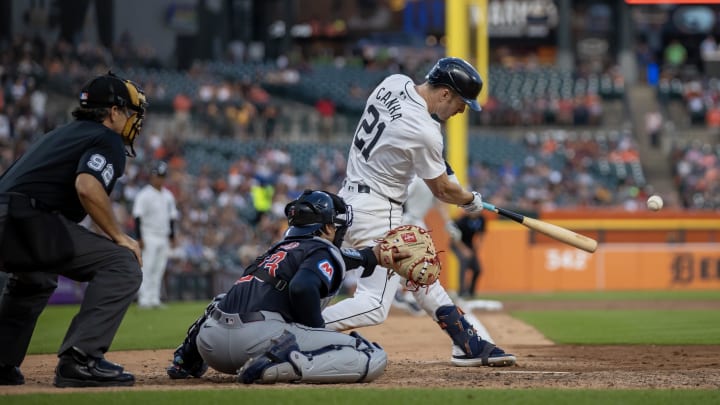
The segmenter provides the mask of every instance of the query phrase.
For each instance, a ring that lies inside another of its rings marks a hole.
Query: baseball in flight
[[[661,197],[657,195],[653,195],[649,197],[647,201],[647,205],[648,209],[652,211],[656,211],[660,210],[663,206],[663,201]]]

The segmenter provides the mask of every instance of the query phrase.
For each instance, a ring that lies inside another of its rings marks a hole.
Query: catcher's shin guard
[[[350,334],[357,338],[355,347],[333,345],[311,352],[300,352],[294,342],[294,335],[291,344],[281,341],[276,344],[268,353],[256,359],[249,360],[239,371],[239,381],[247,383],[254,382],[268,384],[279,382],[328,383],[344,383],[369,382],[378,378],[385,370],[387,363],[387,356],[383,349],[375,343],[371,343],[355,332]]]
[[[374,344],[371,348],[360,350],[346,346],[327,347],[321,354],[316,352],[308,354],[297,351],[291,352],[290,361],[301,373],[300,382],[309,383],[349,383],[370,382],[381,376],[387,366],[387,355],[378,345]]]
[[[442,306],[437,309],[436,314],[440,327],[450,336],[454,344],[451,362],[457,366],[491,366],[498,367],[515,365],[516,359],[514,355],[506,353],[501,349],[478,336],[476,330],[465,318],[461,309],[454,305],[452,306]]]
[[[183,379],[193,377],[199,378],[207,371],[208,367],[200,355],[196,342],[196,338],[202,325],[207,319],[212,311],[226,294],[221,294],[216,296],[206,308],[204,312],[188,329],[186,337],[182,343],[174,352],[172,364],[166,369],[168,376],[172,379]]]

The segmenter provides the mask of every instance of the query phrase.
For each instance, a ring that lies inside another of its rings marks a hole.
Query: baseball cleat
[[[73,347],[61,355],[56,370],[54,385],[59,388],[72,387],[99,387],[122,386],[134,386],[135,378],[132,374],[124,372],[123,367],[115,363],[110,362],[102,358],[96,358],[88,355],[76,347]]]
[[[459,367],[476,367],[480,366],[503,367],[512,366],[516,364],[516,357],[512,354],[506,353],[501,349],[493,345],[492,343],[482,340],[484,342],[484,346],[480,353],[473,356],[465,354],[459,347],[453,345],[453,354],[451,360],[452,364]]]
[[[25,379],[23,375],[20,371],[19,367],[10,365],[6,365],[0,364],[0,385],[22,385],[25,383]]]
[[[175,379],[200,378],[208,369],[208,365],[204,361],[198,362],[191,367],[188,368],[182,356],[176,354],[171,365],[167,367],[166,372],[171,379]]]

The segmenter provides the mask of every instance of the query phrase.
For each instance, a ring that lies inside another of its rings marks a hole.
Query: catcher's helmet
[[[464,60],[459,58],[447,57],[439,60],[427,74],[426,79],[431,85],[443,85],[450,88],[459,94],[470,108],[476,111],[481,111],[481,107],[476,100],[483,86],[483,82],[479,74],[474,67]]]
[[[292,201],[286,205],[285,212],[290,226],[285,235],[290,237],[310,235],[321,229],[325,224],[335,224],[338,228],[336,234],[341,233],[344,238],[344,230],[352,224],[352,210],[351,206],[345,204],[342,198],[334,194],[322,191],[305,190],[301,196],[296,200]]]

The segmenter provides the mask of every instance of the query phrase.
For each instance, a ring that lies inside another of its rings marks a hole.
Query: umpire
[[[110,73],[91,79],[83,88],[79,96],[80,107],[73,111],[74,121],[42,136],[0,178],[0,269],[11,274],[0,302],[0,385],[21,385],[25,380],[19,368],[24,358],[38,318],[56,287],[59,274],[77,281],[89,282],[79,311],[73,319],[58,353],[59,359],[53,384],[58,387],[124,386],[134,385],[135,377],[120,366],[104,359],[119,326],[141,283],[141,253],[137,242],[123,232],[112,210],[109,195],[124,170],[127,156],[134,157],[133,142],[140,132],[147,104],[144,94],[138,85]],[[88,214],[108,237],[97,235],[78,224]]]

